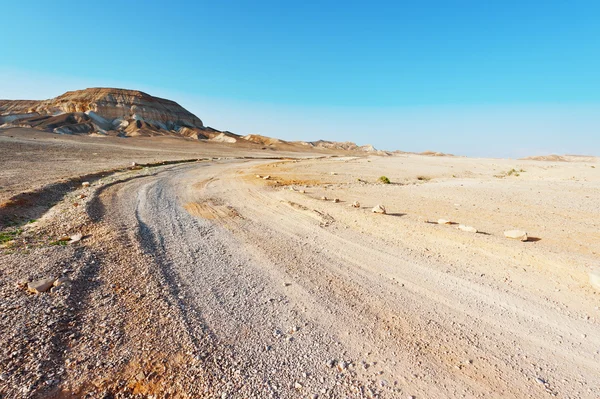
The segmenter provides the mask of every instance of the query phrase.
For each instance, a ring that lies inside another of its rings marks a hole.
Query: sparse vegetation
[[[20,235],[23,231],[24,230],[18,229],[14,229],[16,230],[0,232],[0,244],[2,244],[13,240]]]
[[[384,176],[380,176],[382,177],[379,177],[378,181],[384,184],[389,184],[391,183],[388,177]]]

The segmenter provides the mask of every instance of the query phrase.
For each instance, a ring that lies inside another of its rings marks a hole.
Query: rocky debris
[[[473,233],[477,233],[478,231],[477,229],[471,226],[464,225],[462,224],[458,224],[460,225],[456,228],[462,231]]]
[[[89,187],[90,185],[90,183],[88,182],[83,182],[82,185],[82,187]]]
[[[375,213],[382,214],[386,214],[386,210],[384,206],[379,204],[372,208],[372,212]]]
[[[339,203],[340,201],[338,198],[334,198],[333,202],[335,203]]]
[[[351,205],[351,207],[356,208],[360,208],[360,202],[358,201],[354,201]]]
[[[600,291],[600,269],[596,269],[589,272],[589,280],[592,287],[599,291]]]
[[[448,220],[444,219],[438,219],[437,224],[444,225],[448,225],[452,224],[452,222]]]
[[[517,239],[524,242],[528,240],[528,236],[526,232],[521,230],[510,230],[504,232],[504,236],[507,238],[513,239]]]
[[[43,279],[38,280],[31,282],[30,281],[27,285],[28,290],[33,293],[37,294],[48,291],[53,285],[56,279],[52,278],[45,278]]]

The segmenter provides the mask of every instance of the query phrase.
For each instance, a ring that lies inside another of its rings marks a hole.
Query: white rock
[[[68,242],[70,244],[78,242],[82,239],[83,235],[79,233],[71,236]]]
[[[83,182],[82,185],[82,187],[89,187],[90,185],[90,183],[88,182]]]
[[[337,198],[336,198],[332,201],[335,203],[339,203],[341,201]]]
[[[355,201],[350,205],[355,208],[360,208],[360,203],[358,201]]]
[[[262,178],[262,176],[260,175],[256,175],[256,178]]]
[[[452,223],[451,221],[444,219],[438,219],[437,223],[441,225],[448,225]]]
[[[478,232],[475,228],[471,226],[468,226],[461,224],[457,227],[460,230],[467,232],[473,233],[477,233]]]
[[[504,232],[504,236],[507,238],[513,239],[517,239],[521,241],[527,241],[528,237],[527,233],[525,231],[519,230],[510,230]]]
[[[269,180],[270,179],[270,175],[267,175],[262,178],[265,180]]]
[[[321,199],[322,200],[326,201],[328,198],[326,196],[322,196]]]
[[[589,272],[589,276],[590,284],[598,291],[600,291],[600,269],[596,269]]]
[[[384,206],[379,204],[372,208],[372,211],[373,213],[386,214],[386,210]]]

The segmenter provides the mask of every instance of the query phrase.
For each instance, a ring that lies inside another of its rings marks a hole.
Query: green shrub
[[[384,176],[382,176],[378,179],[379,181],[380,182],[384,184],[389,184],[391,183],[388,177]]]

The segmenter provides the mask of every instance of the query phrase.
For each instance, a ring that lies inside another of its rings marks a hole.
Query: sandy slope
[[[8,285],[18,278],[14,265],[37,263],[59,268],[73,258],[75,282],[66,299],[78,322],[54,330],[49,357],[54,367],[65,367],[53,392],[93,392],[97,396],[118,392],[199,397],[411,397],[571,397],[592,398],[599,397],[600,323],[599,294],[589,286],[587,273],[598,264],[600,218],[596,199],[600,183],[598,164],[473,159],[408,155],[388,158],[339,158],[277,162],[261,160],[225,160],[161,168],[90,188],[99,190],[78,213],[83,233],[92,235],[77,248],[43,248],[0,258],[3,282]],[[21,341],[20,326],[27,324],[18,306],[7,305],[13,321],[2,325],[11,346]],[[524,243],[503,238],[503,230],[523,227],[538,240]],[[475,226],[482,234],[465,233],[451,226],[424,223],[440,218]],[[13,359],[9,383],[25,384],[27,372]],[[369,208],[383,202],[389,215],[374,215]],[[376,184],[379,175],[389,176],[393,185]],[[15,393],[21,386],[4,384],[0,389]],[[4,290],[5,302],[21,294]],[[64,347],[74,329],[80,338]],[[44,392],[51,388],[33,384],[33,392]],[[50,216],[43,222],[60,230]],[[339,203],[319,199],[323,196],[340,199]],[[362,209],[347,206],[359,199]],[[512,168],[525,171],[505,176]],[[271,175],[269,180],[258,179],[256,175]]]

